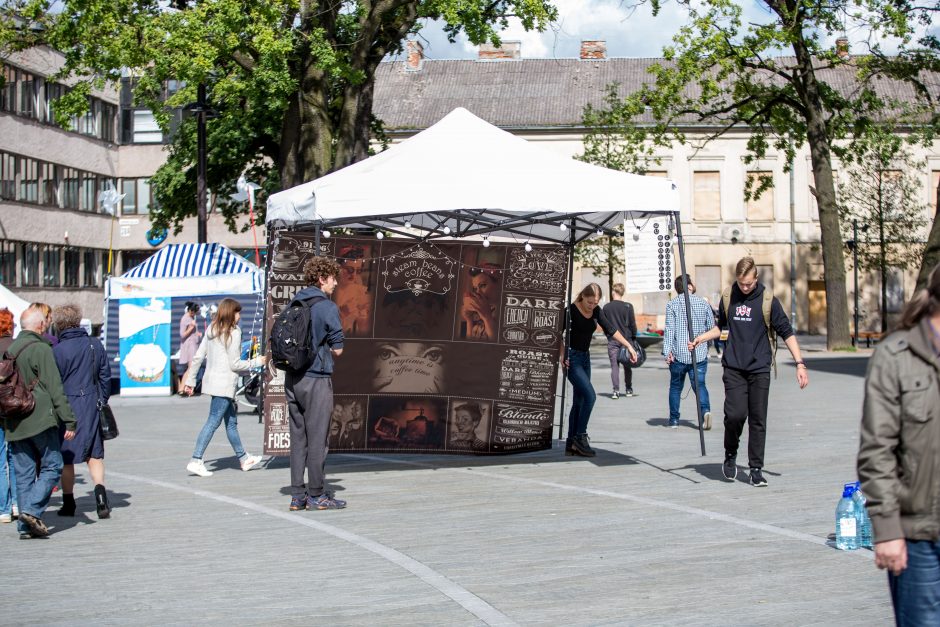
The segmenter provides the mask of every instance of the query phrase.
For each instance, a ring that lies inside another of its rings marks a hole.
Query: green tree
[[[225,200],[242,172],[269,192],[310,180],[367,157],[371,138],[382,129],[372,112],[376,69],[385,56],[401,51],[407,35],[417,33],[425,19],[441,19],[451,40],[464,31],[472,43],[499,42],[498,32],[513,15],[528,29],[544,29],[557,13],[547,0],[351,0],[344,2],[301,0],[27,0],[11,0],[0,5],[0,50],[19,50],[45,44],[65,53],[66,65],[57,77],[79,82],[69,101],[58,105],[65,117],[86,105],[81,92],[93,84],[116,83],[126,71],[134,76],[134,99],[152,109],[165,132],[170,127],[170,110],[194,101],[198,84],[204,83],[215,117],[208,122],[208,185]],[[156,226],[173,226],[178,232],[183,218],[195,214],[195,120],[186,118],[176,134],[167,161],[152,180],[160,207],[152,216]],[[232,227],[243,206],[223,200],[219,206]],[[165,99],[166,81],[177,81],[181,89]]]
[[[858,142],[853,147],[853,163],[845,170],[844,182],[839,185],[840,212],[844,237],[853,240],[859,269],[879,272],[880,282],[881,332],[887,332],[887,281],[889,268],[906,270],[919,268],[923,258],[926,208],[920,200],[921,188],[920,174],[925,170],[925,162],[913,158],[900,136],[883,129]],[[858,241],[854,241],[853,222],[863,225]]]
[[[865,24],[874,41],[881,37],[894,37],[903,47],[916,45],[911,36],[932,7],[922,8],[904,0],[866,0],[860,4],[822,3],[812,0],[767,0],[760,3],[768,16],[763,23],[745,22],[740,4],[729,0],[704,0],[699,3],[679,3],[688,11],[688,20],[664,51],[664,62],[651,66],[649,81],[623,97],[612,114],[625,121],[620,140],[624,149],[642,156],[677,142],[701,145],[732,130],[748,129],[748,162],[764,157],[769,150],[779,151],[792,163],[796,149],[806,142],[809,148],[813,181],[812,189],[819,211],[827,302],[827,341],[830,348],[850,347],[843,242],[832,165],[833,157],[841,157],[849,143],[868,134],[889,110],[928,141],[937,121],[933,99],[936,94],[926,87],[905,93],[882,89],[877,78],[887,76],[912,82],[918,75],[911,67],[924,68],[935,55],[929,50],[891,64],[879,60],[888,56],[849,57],[829,48],[825,41],[841,32],[847,20]],[[746,191],[749,196],[762,193],[770,181],[762,181]],[[688,137],[684,129],[712,129]]]

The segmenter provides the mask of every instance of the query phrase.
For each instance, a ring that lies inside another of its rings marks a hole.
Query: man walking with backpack
[[[719,311],[718,326],[697,336],[688,345],[690,350],[720,336],[722,329],[729,329],[722,361],[724,368],[723,381],[725,389],[724,420],[725,433],[724,437],[725,459],[722,465],[722,473],[727,480],[733,481],[737,473],[736,456],[745,421],[749,427],[748,456],[751,486],[764,487],[768,484],[763,476],[767,413],[771,368],[775,366],[775,343],[777,335],[783,339],[796,364],[796,376],[800,389],[806,388],[809,381],[806,366],[802,359],[798,343],[789,320],[781,304],[758,280],[758,271],[753,257],[744,257],[736,264],[736,282],[723,293]]]
[[[304,277],[309,286],[298,292],[288,307],[309,307],[309,335],[300,350],[311,349],[312,357],[305,369],[291,369],[278,361],[275,336],[279,329],[272,330],[272,349],[275,364],[285,368],[285,389],[290,418],[290,448],[291,494],[290,511],[340,509],[346,507],[346,501],[334,498],[325,488],[325,465],[330,422],[333,409],[333,393],[331,377],[333,370],[333,359],[342,353],[344,338],[338,306],[328,299],[335,289],[339,275],[339,265],[331,259],[317,256],[309,260],[304,267]],[[293,316],[294,320],[307,319],[303,316]],[[306,470],[307,482],[303,481]]]
[[[54,487],[59,481],[64,466],[60,446],[60,425],[64,426],[63,438],[68,441],[75,437],[76,420],[65,395],[50,343],[43,335],[50,326],[50,321],[40,304],[32,304],[22,313],[20,321],[22,332],[5,353],[15,359],[16,370],[23,384],[30,389],[35,406],[15,417],[8,411],[4,414],[3,425],[12,453],[13,469],[15,473],[19,511],[18,529],[22,538],[47,537],[48,529],[41,519]]]

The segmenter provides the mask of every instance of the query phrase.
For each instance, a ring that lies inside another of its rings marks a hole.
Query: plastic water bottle
[[[858,522],[858,532],[859,546],[863,548],[872,548],[872,530],[871,521],[867,510],[865,497],[860,488],[860,481],[853,484],[854,490],[852,498],[855,503]]]
[[[859,548],[858,533],[858,523],[856,503],[853,499],[854,485],[845,487],[841,498],[836,509],[836,548],[843,550],[855,550]]]

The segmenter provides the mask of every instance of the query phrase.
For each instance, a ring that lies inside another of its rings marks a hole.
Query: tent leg
[[[567,314],[568,307],[572,300],[573,284],[573,270],[575,238],[575,221],[571,220],[569,225],[570,237],[570,243],[568,246],[568,293],[564,311],[565,315],[564,349],[563,356],[567,357],[570,339],[570,328],[571,322],[570,318]],[[559,422],[558,439],[562,439],[564,434],[564,412],[567,386],[566,379],[566,370],[562,367],[562,388],[561,405],[559,409]]]
[[[688,291],[687,272],[685,257],[684,244],[681,231],[681,220],[678,212],[673,212],[673,218],[676,224],[676,234],[680,263],[680,276],[682,277],[687,327],[690,342],[695,338],[692,325],[691,304]],[[697,361],[695,351],[691,351],[692,367],[693,371],[692,386],[695,396],[695,402],[698,421],[701,455],[706,456],[703,426],[704,418],[700,402],[700,391],[697,382]]]

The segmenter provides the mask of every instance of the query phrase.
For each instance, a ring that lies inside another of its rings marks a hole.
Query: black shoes
[[[760,468],[750,468],[750,482],[752,486],[759,487],[765,487],[768,485],[766,480],[763,476],[762,472]]]
[[[726,480],[732,481],[736,478],[737,472],[736,460],[735,456],[727,455],[722,465],[722,473]]]
[[[624,396],[627,397],[632,397],[636,395],[633,390],[632,388],[626,388],[626,390]]]
[[[63,501],[62,507],[57,511],[57,515],[64,517],[71,517],[75,515],[76,509],[76,505],[74,495],[63,493],[62,497]]]
[[[96,484],[94,490],[95,499],[96,505],[97,515],[99,519],[106,519],[110,517],[111,508],[110,507],[106,491],[104,486],[100,484]]]
[[[589,439],[587,434],[583,434],[570,439],[566,444],[565,454],[571,456],[596,457],[596,452],[590,445]]]

